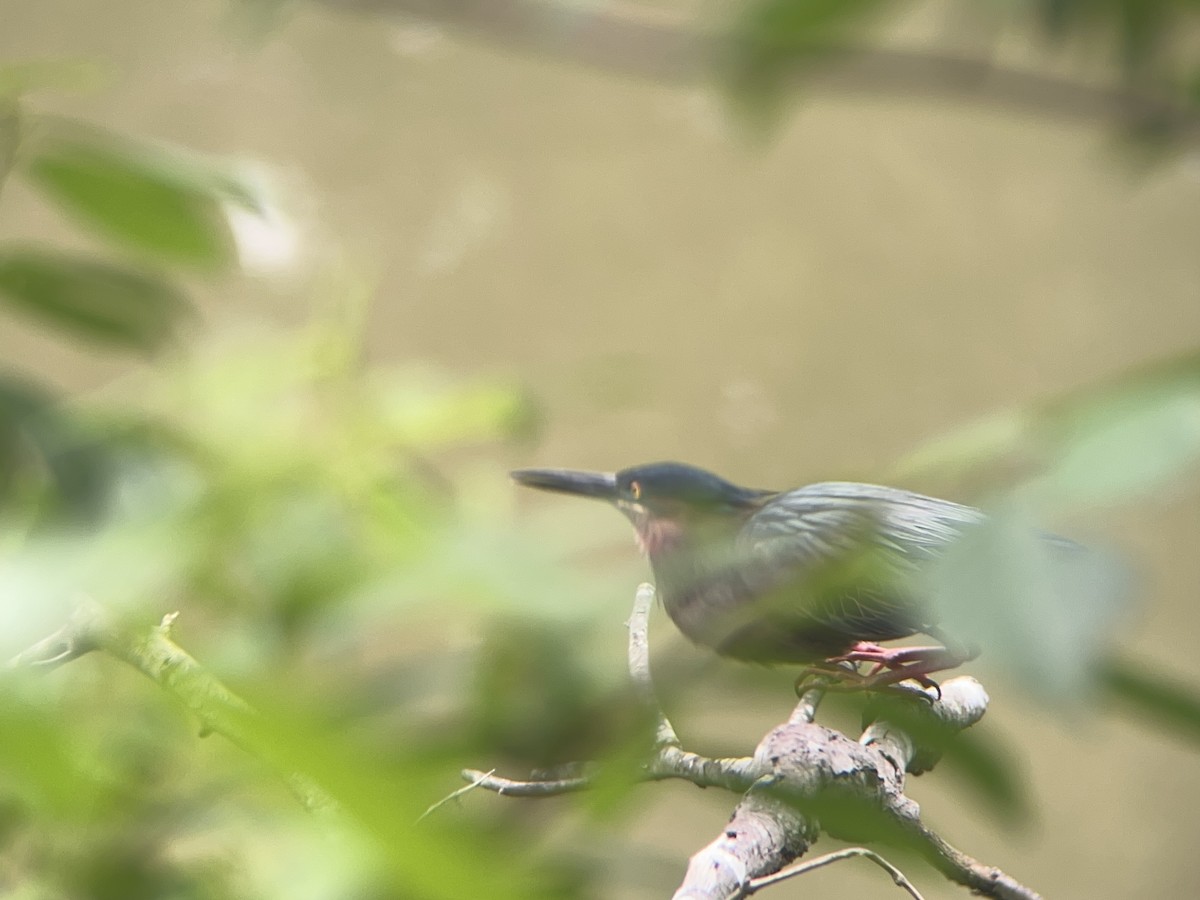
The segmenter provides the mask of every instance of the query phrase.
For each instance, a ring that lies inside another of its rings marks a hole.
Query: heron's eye
[[[636,500],[640,500],[642,491],[640,483],[636,481],[631,481],[629,488],[631,496]]]

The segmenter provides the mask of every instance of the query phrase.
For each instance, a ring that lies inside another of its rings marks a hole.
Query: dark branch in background
[[[322,0],[327,6],[361,13],[394,14],[435,23],[477,39],[610,72],[671,84],[710,84],[738,52],[754,53],[731,38],[672,13],[622,1],[583,5],[563,0]],[[1125,127],[1152,127],[1179,137],[1200,138],[1200,111],[1162,93],[1090,83],[999,65],[990,59],[899,48],[821,44],[797,70],[794,80],[809,92],[821,90],[876,95],[923,96],[1067,119],[1110,122]]]
[[[923,726],[910,732],[882,718],[868,726],[858,741],[812,722],[822,694],[818,688],[806,692],[787,721],[768,732],[750,758],[711,759],[682,749],[675,732],[658,706],[650,677],[647,624],[654,587],[640,586],[630,622],[629,669],[640,697],[658,714],[658,747],[642,769],[645,780],[680,778],[705,787],[722,787],[743,795],[721,835],[693,856],[675,900],[734,900],[776,882],[844,858],[867,856],[887,870],[901,888],[919,897],[905,876],[871,850],[857,848],[787,868],[807,851],[825,824],[818,818],[837,807],[867,810],[885,826],[892,838],[918,852],[945,876],[981,895],[1008,900],[1039,900],[1039,895],[994,867],[987,866],[960,852],[921,822],[918,805],[904,795],[905,774],[926,771],[937,761],[938,748],[925,745],[914,733],[926,735],[959,731],[977,722],[986,710],[989,697],[973,677],[956,677],[942,684],[940,696],[915,700],[908,720]],[[593,781],[590,775],[561,779],[519,781],[476,770],[465,770],[462,776],[474,786],[517,797],[547,796],[588,789]]]

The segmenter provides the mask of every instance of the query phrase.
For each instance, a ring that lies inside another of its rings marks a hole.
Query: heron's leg
[[[940,694],[940,687],[930,676],[934,673],[955,668],[978,655],[978,649],[959,646],[927,646],[887,648],[868,642],[860,642],[840,657],[831,658],[830,662],[843,662],[855,665],[859,663],[870,663],[870,669],[856,680],[856,688],[869,690],[889,687],[902,681],[911,680],[926,688],[932,688]]]
[[[906,648],[925,651],[921,655],[907,654],[903,661],[896,661],[889,665],[877,665],[873,671],[864,676],[864,688],[871,689],[892,685],[905,680],[913,680],[924,687],[931,687],[940,691],[938,684],[930,676],[935,673],[955,668],[974,657],[955,650],[940,648]]]
[[[978,649],[969,647],[921,646],[887,648],[871,642],[858,642],[847,652],[806,668],[795,681],[798,694],[809,686],[808,681],[818,679],[825,681],[827,689],[848,691],[886,688],[907,680],[913,680],[923,687],[940,691],[939,684],[929,676],[935,673],[958,667],[978,655]],[[870,664],[866,673],[859,670],[859,663]]]
[[[830,662],[870,663],[874,666],[868,674],[874,675],[885,669],[893,670],[898,668],[923,664],[930,661],[936,662],[938,668],[952,668],[975,658],[979,653],[978,648],[961,645],[939,646],[922,646],[887,648],[868,642],[859,642],[843,655],[830,658]]]

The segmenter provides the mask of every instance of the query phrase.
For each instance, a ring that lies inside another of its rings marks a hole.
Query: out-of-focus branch
[[[9,669],[33,668],[52,669],[97,649],[102,645],[109,631],[106,615],[101,607],[89,598],[82,598],[64,625],[51,634],[17,654],[8,663]]]
[[[668,83],[707,83],[737,49],[731,38],[670,12],[620,0],[582,4],[559,0],[322,0],[327,6],[364,13],[398,15],[439,24],[482,40],[607,71]],[[1114,122],[1122,126],[1152,124],[1188,138],[1200,137],[1200,112],[1166,94],[1073,80],[1035,71],[1005,67],[991,60],[929,51],[859,45],[822,45],[819,49],[820,66],[797,66],[796,79],[809,92],[820,90],[877,95],[931,97],[1074,120]]]
[[[869,724],[858,742],[812,721],[821,696],[819,689],[806,692],[787,721],[768,732],[751,757],[712,759],[681,749],[677,735],[657,705],[649,669],[647,623],[654,588],[643,584],[638,591],[629,625],[629,669],[641,699],[657,711],[659,744],[643,768],[644,779],[682,778],[703,787],[722,787],[743,795],[721,835],[691,858],[675,900],[735,900],[769,885],[813,844],[822,825],[813,813],[832,801],[867,809],[927,859],[940,873],[980,894],[1005,900],[1040,900],[1039,895],[997,869],[981,864],[952,846],[921,823],[918,806],[904,794],[905,774],[929,769],[937,762],[939,747],[926,745],[926,738],[967,728],[985,714],[989,697],[973,677],[957,677],[943,683],[939,696],[914,700],[905,720],[921,725],[910,732],[882,716]],[[462,776],[474,786],[515,797],[541,797],[588,789],[593,776],[521,781],[467,769]],[[919,897],[901,872],[898,879],[889,864],[882,863],[902,888]],[[824,865],[833,859],[811,860]]]
[[[88,599],[81,602],[63,627],[15,656],[7,663],[10,669],[55,667],[93,651],[104,652],[121,660],[141,672],[186,706],[199,720],[203,733],[217,732],[248,752],[269,761],[255,735],[256,712],[171,639],[171,629],[179,613],[169,613],[155,626],[141,627],[117,621],[98,604]],[[299,800],[312,811],[328,812],[335,808],[335,802],[306,777],[295,772],[281,772],[282,777]]]

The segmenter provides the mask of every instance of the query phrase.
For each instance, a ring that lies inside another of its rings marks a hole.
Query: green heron
[[[550,468],[513,471],[516,482],[539,489],[609,501],[630,519],[654,573],[657,590],[668,616],[688,638],[725,656],[762,663],[800,663],[815,671],[843,672],[855,684],[871,688],[911,678],[932,686],[929,675],[971,659],[975,652],[958,646],[939,631],[921,584],[921,575],[963,529],[984,519],[983,513],[971,507],[894,488],[858,483],[826,482],[781,492],[740,487],[702,469],[676,462],[658,462],[604,474]],[[920,634],[932,636],[941,646],[885,648],[876,643]],[[858,663],[871,664],[868,673],[857,675]]]

